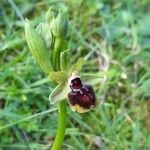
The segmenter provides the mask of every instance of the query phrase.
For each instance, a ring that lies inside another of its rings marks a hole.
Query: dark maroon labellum
[[[96,100],[94,91],[92,86],[90,85],[86,85],[82,84],[82,83],[81,79],[77,77],[78,78],[76,78],[72,80],[71,79],[71,83],[70,86],[71,90],[68,95],[69,102],[71,106],[77,106],[84,109],[88,110],[93,106],[95,106],[95,102]],[[77,109],[76,111],[78,111]]]
[[[83,86],[81,79],[78,77],[72,80],[71,81],[70,88],[73,90],[77,89],[81,89]]]

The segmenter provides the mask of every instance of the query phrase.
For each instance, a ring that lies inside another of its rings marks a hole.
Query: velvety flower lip
[[[82,84],[82,83],[81,79],[77,77],[78,78],[73,79],[71,82],[70,86],[71,90],[68,95],[68,100],[71,107],[73,111],[76,111],[82,113],[90,110],[91,108],[91,107],[95,106],[96,100],[94,91],[92,86],[90,85],[86,85]]]

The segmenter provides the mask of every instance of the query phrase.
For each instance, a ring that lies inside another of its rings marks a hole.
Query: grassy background
[[[150,54],[150,15],[147,13],[150,8],[150,0],[124,0],[120,1],[116,0],[45,0],[41,1],[35,0],[28,0],[24,1],[18,0],[1,0],[0,3],[0,150],[37,150],[48,149],[52,143],[57,129],[57,106],[49,105],[48,97],[54,86],[45,76],[30,54],[25,41],[24,30],[24,18],[30,19],[34,25],[43,20],[45,12],[49,9],[50,6],[55,5],[61,8],[68,14],[69,22],[69,30],[68,35],[69,47],[73,55],[72,62],[76,61],[78,57],[90,55],[89,60],[84,67],[81,75],[85,81],[93,84],[96,92],[98,102],[101,104],[90,112],[83,114],[73,113],[68,106],[68,122],[66,135],[62,149],[69,150],[126,150],[130,149],[135,150],[150,150]],[[89,79],[84,78],[89,73],[92,77]]]

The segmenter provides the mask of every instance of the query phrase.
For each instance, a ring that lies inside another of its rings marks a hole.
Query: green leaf
[[[84,66],[85,60],[83,58],[79,58],[76,63],[72,66],[71,72],[79,72],[82,68],[83,64]]]
[[[70,91],[70,89],[68,85],[68,82],[65,82],[58,84],[56,87],[51,93],[49,97],[50,103],[53,104],[57,103],[67,98],[67,96]]]
[[[66,72],[64,71],[60,71],[56,72],[52,71],[51,73],[50,71],[49,77],[52,81],[53,80],[58,83],[67,82],[67,78],[68,76]]]

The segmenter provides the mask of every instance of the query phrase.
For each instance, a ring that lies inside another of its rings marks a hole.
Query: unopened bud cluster
[[[62,39],[63,37],[63,40],[66,36],[68,25],[68,23],[64,13],[60,10],[58,12],[56,9],[52,8],[47,12],[45,19],[46,17],[47,22],[50,22],[50,28],[52,32],[52,33],[56,38],[60,38]]]
[[[26,19],[25,26],[25,32],[27,43],[31,52],[33,56],[41,67],[43,71],[47,74],[49,74],[51,70],[52,71],[54,67],[53,65],[54,65],[51,59],[52,56],[50,55],[54,55],[54,56],[56,55],[51,52],[54,51],[55,47],[61,47],[60,44],[60,42],[58,44],[58,38],[61,42],[65,39],[67,31],[68,25],[67,19],[63,13],[59,10],[52,8],[51,9],[47,11],[45,18],[45,22],[42,22],[34,29],[30,23],[30,21]],[[57,48],[57,53],[60,54],[60,53],[58,52],[62,50]]]

